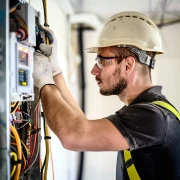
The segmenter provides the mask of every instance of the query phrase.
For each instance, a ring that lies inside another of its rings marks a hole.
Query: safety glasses
[[[99,69],[101,69],[106,66],[112,64],[112,60],[116,58],[118,58],[125,59],[123,58],[118,56],[112,57],[105,57],[98,55],[95,59],[97,65]]]

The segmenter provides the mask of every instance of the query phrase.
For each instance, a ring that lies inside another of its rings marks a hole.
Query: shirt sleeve
[[[107,117],[106,118],[110,120],[121,133],[127,140],[128,144],[129,144],[130,150],[133,150],[150,146],[163,144],[165,140],[166,128],[166,119],[164,115],[159,109],[154,107],[153,105],[147,104],[137,104],[122,109],[115,114]]]

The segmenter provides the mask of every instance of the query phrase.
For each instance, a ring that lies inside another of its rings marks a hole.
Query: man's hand
[[[42,44],[41,43],[39,47],[41,51],[45,53],[45,54],[48,58],[51,66],[52,68],[53,77],[61,73],[62,73],[62,69],[60,67],[58,63],[57,56],[57,41],[55,36],[54,35],[53,31],[47,27],[43,27],[45,26],[42,27],[46,30],[44,31],[46,35],[47,33],[52,35],[52,38],[53,40],[50,45],[47,45],[43,43]]]
[[[50,65],[50,63],[47,57],[40,53],[36,52],[34,54],[34,71],[33,75],[34,79],[34,86],[36,86],[40,91],[42,87],[47,84],[55,84],[53,80],[52,73],[52,69]]]

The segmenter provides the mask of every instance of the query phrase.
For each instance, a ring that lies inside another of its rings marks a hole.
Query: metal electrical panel
[[[34,52],[37,47],[37,43],[40,31],[39,31],[38,27],[40,19],[40,13],[33,8],[30,4],[22,0],[9,0],[8,11],[9,16],[6,17],[7,37],[8,57],[3,60],[9,63],[6,67],[6,74],[2,74],[8,79],[6,82],[8,88],[5,88],[9,98],[6,102],[9,109],[8,109],[6,121],[8,130],[10,129],[7,134],[8,138],[7,144],[10,146],[6,153],[9,154],[9,160],[7,157],[7,162],[11,162],[8,166],[5,180],[13,179],[22,180],[36,180],[41,179],[40,164],[40,141],[41,137],[40,128],[40,118],[41,112],[38,100],[38,93],[34,86],[33,72]],[[0,121],[1,119],[1,107],[0,109]],[[2,75],[0,70],[0,80]],[[0,130],[1,128],[1,120],[0,122]],[[1,104],[1,97],[0,99],[0,106]],[[1,38],[0,43],[1,45]]]

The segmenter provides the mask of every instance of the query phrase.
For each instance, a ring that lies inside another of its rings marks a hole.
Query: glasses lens
[[[104,58],[97,56],[95,60],[96,60],[96,63],[99,69],[101,69],[106,66],[112,64],[112,59],[115,57],[108,58],[110,57],[102,57]]]
[[[99,69],[102,69],[102,66],[100,62],[101,62],[101,58],[97,56],[95,60],[96,60],[96,63]]]

